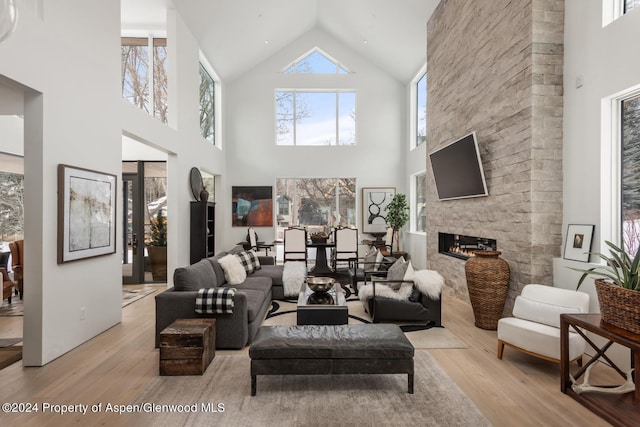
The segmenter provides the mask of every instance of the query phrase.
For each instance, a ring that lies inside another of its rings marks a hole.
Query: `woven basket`
[[[597,294],[599,302],[602,321],[606,323],[640,335],[640,291],[636,291],[613,285],[601,279],[597,279],[595,282]]]
[[[498,251],[476,251],[473,256],[465,263],[465,272],[469,296],[475,319],[475,325],[480,328],[490,330],[496,330],[498,321],[502,316],[508,291],[510,271],[508,263],[498,256],[502,253]]]

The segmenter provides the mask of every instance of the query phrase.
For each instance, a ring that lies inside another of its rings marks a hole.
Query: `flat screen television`
[[[488,195],[484,173],[477,143],[475,131],[429,154],[432,169],[439,200],[445,200],[476,197]]]

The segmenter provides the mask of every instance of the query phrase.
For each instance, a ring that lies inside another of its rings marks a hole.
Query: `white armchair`
[[[560,313],[587,313],[589,306],[589,295],[583,292],[576,291],[535,284],[531,284],[524,287],[520,296],[516,298],[512,317],[503,318],[499,320],[497,329],[498,341],[497,358],[501,360],[505,345],[528,354],[547,360],[560,363]],[[585,350],[585,340],[574,332],[569,332],[569,357],[571,361],[576,360],[581,366],[581,358]]]

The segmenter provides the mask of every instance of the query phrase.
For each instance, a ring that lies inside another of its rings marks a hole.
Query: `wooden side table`
[[[632,367],[640,368],[640,335],[612,326],[602,323],[600,314],[562,314],[560,318],[561,348],[561,391],[574,399],[615,426],[637,426],[640,419],[640,369],[634,369],[633,374],[635,386],[635,391],[624,394],[612,394],[593,392],[575,393],[571,387],[569,364],[569,331],[570,327],[583,337],[596,353],[573,377],[577,380],[583,375],[587,368],[601,358],[613,367],[625,379],[626,375],[606,354],[607,350],[614,342],[631,349],[631,363]],[[582,329],[605,338],[608,342],[600,348],[588,338]]]
[[[215,355],[215,319],[203,318],[196,318],[192,319],[178,319],[160,333],[160,375],[202,375]]]

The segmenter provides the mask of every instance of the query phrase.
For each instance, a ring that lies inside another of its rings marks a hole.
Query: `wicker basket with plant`
[[[578,282],[577,289],[581,286],[586,278],[590,276],[595,277],[595,284],[603,322],[635,333],[640,334],[640,251],[638,251],[632,259],[623,249],[609,241],[605,241],[609,249],[609,256],[599,253],[594,253],[606,264],[588,269],[571,268],[574,270],[583,273]]]

